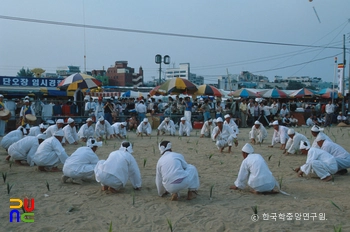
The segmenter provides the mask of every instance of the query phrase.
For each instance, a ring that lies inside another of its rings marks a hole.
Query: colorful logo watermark
[[[16,222],[20,222],[20,221],[28,223],[30,223],[34,222],[34,214],[32,211],[34,210],[35,206],[35,202],[34,198],[31,198],[30,200],[27,198],[26,198],[22,201],[21,199],[15,198],[10,198],[10,209],[12,209],[9,214],[9,222],[13,222],[14,216],[15,214],[15,218]],[[23,213],[21,214],[19,210],[17,209],[22,209]],[[11,205],[11,203],[18,203],[15,205]]]

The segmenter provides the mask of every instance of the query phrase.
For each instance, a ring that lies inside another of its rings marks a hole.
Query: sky
[[[176,1],[164,0],[106,0],[102,1],[90,0],[62,0],[58,1],[36,0],[26,1],[2,0],[0,10],[0,75],[15,76],[21,68],[42,68],[50,73],[54,73],[58,67],[71,65],[80,66],[81,71],[107,68],[113,66],[115,61],[125,60],[137,72],[141,65],[144,71],[144,80],[149,81],[159,76],[159,65],[155,63],[155,54],[169,55],[171,59],[170,65],[162,64],[163,72],[166,68],[178,67],[179,63],[190,63],[191,72],[204,77],[205,83],[217,83],[218,77],[248,71],[254,74],[267,76],[272,82],[275,75],[284,77],[293,76],[302,76],[319,77],[326,81],[333,81],[335,74],[334,56],[338,58],[338,63],[343,63],[343,36],[344,34],[346,47],[350,47],[350,0],[279,0],[180,0]],[[345,72],[347,77],[350,69],[348,64]],[[345,58],[349,60],[349,49]],[[84,63],[84,55],[86,55],[86,67]],[[75,27],[66,25],[75,23]],[[181,36],[172,36],[168,34],[176,34]],[[58,22],[59,25],[47,22]]]

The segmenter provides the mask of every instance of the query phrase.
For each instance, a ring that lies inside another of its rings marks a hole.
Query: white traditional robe
[[[125,148],[122,148],[109,154],[108,160],[100,160],[97,164],[94,170],[96,179],[96,181],[101,183],[104,187],[105,185],[111,187],[115,189],[119,189],[125,186],[129,178],[134,188],[140,188],[142,183],[141,176],[139,168],[135,159],[129,152],[125,151]]]
[[[169,120],[169,122],[166,122],[164,119],[159,126],[158,125],[158,128],[157,128],[159,131],[166,132],[170,133],[170,135],[175,135],[175,131],[176,131],[174,122],[172,121],[174,120]]]
[[[344,149],[344,148],[337,144],[333,142],[326,140],[325,140],[322,145],[321,149],[324,150],[334,156],[337,162],[338,166],[338,170],[340,170],[350,168],[350,153]]]
[[[92,179],[94,175],[94,169],[99,159],[92,149],[89,147],[79,147],[70,157],[69,156],[65,162],[62,170],[64,175],[71,178],[86,179]]]
[[[121,122],[117,122],[112,125],[112,126],[114,133],[114,134],[118,135],[118,134],[123,137],[126,137],[127,133],[126,131],[126,127],[122,128],[121,127],[122,123]]]
[[[213,121],[211,125],[210,126],[208,121],[207,121],[205,122],[204,123],[201,129],[201,135],[204,135],[206,137],[211,137],[213,130],[216,126],[216,125]]]
[[[35,136],[27,136],[22,139],[14,143],[10,146],[8,150],[8,154],[15,160],[26,160],[29,165],[32,166],[34,165],[33,157],[38,148],[39,144],[38,138]]]
[[[336,173],[338,170],[338,166],[335,157],[323,150],[317,148],[311,147],[308,151],[306,163],[299,168],[303,172],[307,175],[311,172],[311,168],[321,180],[327,177],[332,174]]]
[[[218,149],[220,149],[228,146],[232,146],[233,144],[234,139],[236,138],[236,134],[230,126],[223,124],[222,130],[218,135],[215,139],[215,137],[216,133],[220,130],[218,126],[217,126],[213,129],[212,136],[212,140],[215,141],[216,141],[216,145]]]
[[[237,125],[231,117],[230,122],[231,123],[227,123],[226,119],[223,124],[226,125],[230,126],[236,135],[236,137],[239,133],[239,130]]]
[[[48,127],[44,133],[44,135],[45,133],[47,138],[48,138],[52,137],[55,133],[55,132],[59,130],[59,127],[58,129],[57,124],[53,125],[52,125]]]
[[[310,143],[308,139],[302,134],[295,132],[295,134],[293,138],[289,138],[286,145],[285,149],[286,149],[288,153],[293,154],[294,154],[298,151],[300,151],[300,142],[303,141],[308,141],[306,142]]]
[[[71,127],[69,124],[67,125],[63,128],[64,135],[64,139],[63,137],[62,143],[65,143],[66,141],[70,144],[73,144],[74,142],[78,142],[79,139],[78,136],[76,129],[76,127]]]
[[[102,103],[97,102],[95,105],[95,115],[96,119],[98,119],[102,116],[104,116],[104,104]]]
[[[110,124],[107,120],[104,120],[104,125],[101,124],[100,121],[97,122],[95,128],[95,135],[97,138],[105,136],[107,136],[107,138],[113,134],[114,134],[114,132]]]
[[[60,163],[64,164],[68,156],[65,151],[65,150],[58,139],[54,136],[51,137],[43,141],[39,146],[33,158],[34,163],[38,166],[56,166]]]
[[[29,136],[36,136],[42,133],[41,130],[42,129],[38,126],[33,126],[35,127],[31,127],[29,132],[28,135]]]
[[[179,124],[179,136],[185,136],[183,135],[190,136],[190,132],[192,131],[192,127],[190,122],[186,121],[185,121],[184,125],[181,121]]]
[[[249,133],[250,140],[251,139],[256,139],[254,140],[258,143],[262,143],[262,142],[267,136],[267,131],[263,125],[261,123],[259,128],[256,128],[253,124],[252,129]]]
[[[274,133],[272,139],[272,146],[273,146],[278,143],[285,144],[286,144],[287,141],[289,137],[288,134],[288,128],[284,126],[279,125],[279,130],[274,130]]]
[[[257,192],[265,192],[273,190],[276,184],[276,181],[264,159],[260,154],[249,154],[242,162],[240,168],[237,179],[234,183],[237,188],[244,189],[247,184]]]
[[[4,149],[8,149],[12,144],[20,140],[24,137],[23,132],[21,130],[17,129],[17,130],[12,131],[8,133],[8,134],[3,137],[0,143],[0,147],[1,145]]]
[[[85,124],[83,124],[81,128],[80,128],[78,132],[78,136],[80,139],[84,138],[88,138],[87,139],[91,137],[94,137],[95,132],[95,128],[94,128],[93,124],[89,127],[87,123]]]
[[[325,137],[327,141],[333,142],[327,135],[322,132],[320,132],[319,132],[317,136],[315,138],[313,142],[311,147],[318,148],[320,148],[317,143],[316,141],[318,137],[319,137],[321,133],[323,133],[324,138]]]
[[[148,121],[146,125],[145,123],[141,121],[141,122],[137,128],[137,132],[140,133],[144,133],[148,135],[151,134],[152,130],[151,126],[149,122]]]
[[[156,170],[156,180],[155,180],[159,196],[162,196],[166,191],[172,194],[174,193],[178,193],[180,190],[185,189],[192,191],[198,190],[199,186],[200,186],[198,174],[196,167],[192,165],[187,163],[182,155],[174,152],[166,151],[160,158],[157,163]]]

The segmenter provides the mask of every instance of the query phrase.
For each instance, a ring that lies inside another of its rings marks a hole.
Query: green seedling
[[[210,200],[212,200],[212,196],[214,185],[214,183],[210,188]]]
[[[209,158],[209,160],[212,158],[213,154],[210,154],[208,158]]]
[[[269,162],[272,156],[271,154],[268,158],[268,160]]]
[[[10,185],[7,181],[7,189],[8,195],[9,195],[14,184]]]
[[[46,186],[48,191],[50,191],[50,187],[48,181],[46,181]]]
[[[252,209],[255,215],[256,214],[257,216],[258,212],[257,207],[258,209],[257,205],[255,206],[251,206]]]
[[[170,231],[173,232],[173,228],[171,220],[167,218],[167,221],[169,228]]]
[[[145,158],[143,163],[143,167],[145,167],[147,162],[147,158]]]
[[[112,232],[112,221],[111,221],[109,229],[109,232]]]
[[[7,172],[3,173],[5,172],[2,172],[2,177],[5,184],[7,177]]]
[[[340,225],[338,226],[334,226],[334,232],[342,232],[342,226]]]
[[[334,206],[338,209],[343,212],[343,210],[337,205],[332,201],[330,201],[332,204]]]
[[[135,203],[135,192],[133,189],[132,194],[132,204],[134,207]]]

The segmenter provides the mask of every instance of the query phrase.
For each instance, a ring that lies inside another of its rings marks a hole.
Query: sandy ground
[[[230,154],[226,153],[220,154],[215,145],[209,138],[199,138],[199,130],[193,131],[191,137],[184,138],[165,136],[156,137],[156,131],[152,132],[152,138],[141,138],[130,132],[128,136],[130,141],[134,143],[134,156],[140,168],[143,182],[142,191],[135,191],[134,204],[132,185],[128,183],[122,193],[116,194],[101,191],[99,183],[93,182],[86,182],[82,185],[60,183],[61,173],[45,173],[37,171],[36,167],[19,166],[13,163],[12,168],[5,159],[6,152],[1,150],[0,172],[7,172],[7,180],[13,187],[11,193],[7,195],[7,187],[1,178],[0,186],[0,200],[1,204],[0,215],[0,231],[108,231],[111,221],[113,231],[170,231],[167,219],[171,220],[173,231],[333,231],[333,225],[342,225],[343,231],[350,231],[350,205],[349,186],[350,174],[335,177],[333,182],[323,182],[314,177],[300,178],[291,170],[305,163],[306,155],[283,155],[279,147],[268,148],[274,129],[268,129],[268,138],[263,145],[254,145],[256,153],[260,153],[266,160],[276,179],[282,178],[282,189],[292,195],[286,196],[281,194],[271,195],[253,195],[248,189],[235,191],[228,188],[236,179],[242,159],[241,149],[248,140],[248,128],[240,130],[238,147]],[[164,198],[158,197],[155,182],[155,167],[159,157],[158,144],[162,139],[171,140],[174,151],[182,153],[187,161],[197,167],[201,184],[197,198],[189,202],[185,198],[187,191],[183,190],[179,201],[174,202],[168,197]],[[9,198],[35,198],[35,223],[9,223]],[[350,129],[334,127],[324,132],[332,139],[350,151]],[[120,140],[114,139],[109,141],[96,151],[100,159],[106,159],[110,152],[120,147]],[[252,206],[257,206],[259,219],[255,223],[251,218],[253,214]],[[298,128],[295,130],[311,138],[310,128]],[[69,145],[65,147],[68,155],[84,143],[78,145]],[[286,216],[292,214],[292,217],[281,219],[280,214]],[[212,199],[208,196],[213,185]],[[50,183],[50,192],[46,186],[46,182]],[[276,221],[270,216],[277,215]],[[319,216],[325,213],[325,219]],[[334,206],[332,200],[341,210]],[[147,158],[146,166],[142,165]]]

